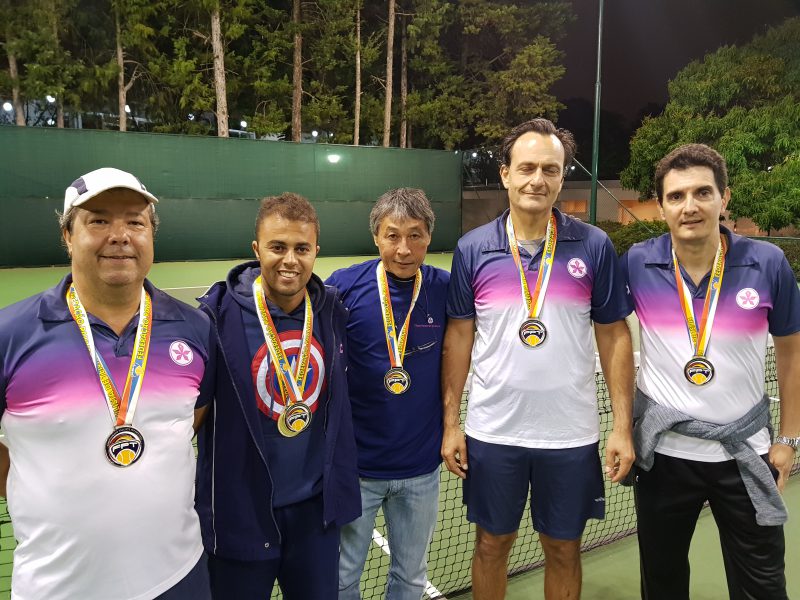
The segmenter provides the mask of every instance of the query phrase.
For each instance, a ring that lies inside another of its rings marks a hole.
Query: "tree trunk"
[[[26,126],[26,121],[23,106],[21,99],[19,81],[17,59],[13,51],[9,49],[9,45],[7,45],[7,54],[9,65],[9,73],[11,81],[12,91],[12,102],[15,113],[15,122],[17,126]]]
[[[60,45],[60,40],[58,32],[57,13],[56,1],[52,0],[49,4],[49,18],[55,52],[60,54],[61,50]],[[64,128],[63,90],[56,97],[56,124],[57,128]]]
[[[301,21],[301,5],[300,0],[293,0],[292,21],[295,27],[294,42],[293,71],[292,121],[292,141],[297,142],[301,142],[302,122],[302,36],[299,29]]]
[[[118,68],[118,75],[117,79],[118,95],[119,131],[123,132],[127,131],[127,114],[125,110],[127,90],[125,86],[124,55],[121,39],[121,31],[119,13],[119,7],[115,6],[114,14],[115,18],[116,48],[116,60]]]
[[[389,12],[387,38],[386,86],[385,93],[384,123],[383,140],[383,147],[388,147],[390,142],[391,122],[392,95],[393,77],[393,55],[394,33],[396,0],[389,0]]]
[[[360,126],[361,98],[361,31],[360,4],[361,0],[356,0],[356,44],[355,67],[355,96],[354,119],[354,123],[353,146],[359,146]]]
[[[214,61],[214,76],[216,100],[216,113],[218,133],[219,137],[229,137],[228,118],[228,112],[226,92],[226,79],[224,61],[224,49],[222,37],[220,7],[218,2],[213,9],[211,15],[212,46]]]
[[[408,92],[407,69],[407,39],[406,18],[404,14],[401,21],[401,71],[400,92],[401,112],[400,135],[400,148],[407,148],[407,129],[408,125],[407,118],[407,98]]]
[[[56,102],[56,124],[57,128],[65,128],[64,115],[64,111],[63,102],[59,96]]]

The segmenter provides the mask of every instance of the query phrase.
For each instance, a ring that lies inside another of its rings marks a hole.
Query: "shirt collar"
[[[726,236],[728,247],[725,259],[725,265],[732,267],[756,265],[758,261],[755,255],[753,244],[748,244],[747,239],[732,232],[724,226],[720,225],[719,229],[722,234]],[[672,265],[672,248],[671,235],[667,233],[653,240],[653,250],[645,261],[645,265],[668,267]]]
[[[506,221],[510,213],[510,209],[506,209],[501,216],[496,219],[492,224],[492,228],[491,235],[485,240],[480,249],[481,252],[494,252],[503,251],[510,254],[510,249],[506,232]],[[553,213],[556,217],[557,227],[557,242],[566,241],[574,241],[583,239],[583,232],[578,224],[574,220],[560,212],[556,207],[552,208]]]
[[[69,272],[57,285],[43,292],[40,302],[37,317],[43,321],[61,322],[73,320],[67,304],[65,298],[68,288],[72,281],[72,276]],[[143,285],[153,300],[153,319],[157,321],[181,321],[185,319],[176,302],[172,297],[152,285],[146,278]]]

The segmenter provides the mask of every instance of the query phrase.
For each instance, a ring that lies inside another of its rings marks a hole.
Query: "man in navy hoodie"
[[[345,309],[312,271],[318,251],[319,222],[311,203],[294,193],[263,199],[257,216],[253,249],[257,260],[239,265],[200,298],[201,309],[213,319],[218,336],[218,357],[214,400],[205,425],[199,434],[197,501],[214,599],[268,599],[276,578],[286,600],[328,600],[337,596],[339,528],[361,514],[355,443],[346,380]]]

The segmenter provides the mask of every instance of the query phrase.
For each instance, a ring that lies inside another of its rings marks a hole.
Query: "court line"
[[[177,290],[198,289],[208,289],[209,285],[202,285],[198,286],[194,286],[174,287],[167,287],[159,288],[163,291]]]
[[[372,538],[374,542],[378,545],[385,554],[389,555],[391,554],[388,542],[376,529],[373,529]],[[426,581],[425,594],[430,598],[436,598],[442,600],[448,600],[437,588],[432,585],[430,581]]]

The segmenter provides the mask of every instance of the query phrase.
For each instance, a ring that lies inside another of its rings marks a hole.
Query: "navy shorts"
[[[588,519],[603,519],[605,512],[604,486],[597,443],[575,448],[557,449],[535,449],[488,443],[467,437],[468,472],[464,485],[464,502],[467,506],[467,519],[495,536],[516,532],[519,528],[530,488],[531,496],[530,505],[534,530],[556,539],[571,540],[580,539]]]

